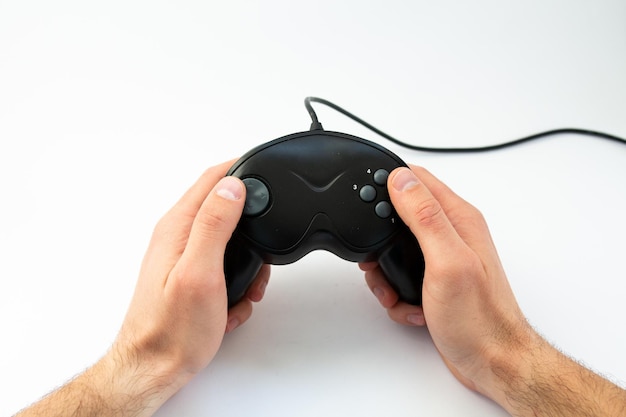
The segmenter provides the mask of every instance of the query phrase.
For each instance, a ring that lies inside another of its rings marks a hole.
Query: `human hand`
[[[366,271],[366,281],[392,319],[403,324],[427,325],[434,343],[447,366],[460,382],[494,400],[514,416],[622,416],[626,411],[626,391],[582,366],[547,343],[527,322],[514,297],[484,219],[479,211],[454,193],[425,169],[413,166],[394,170],[388,180],[390,197],[399,215],[417,238],[424,254],[425,268],[421,306],[414,306],[398,301],[398,296],[387,282],[377,263],[361,263],[361,268]]]
[[[264,266],[242,301],[228,311],[223,263],[225,248],[240,218],[245,201],[245,186],[238,178],[223,176],[234,161],[230,161],[206,171],[196,183],[158,223],[142,264],[134,296],[116,343],[118,348],[124,350],[131,349],[130,354],[136,357],[149,357],[170,362],[178,370],[191,376],[206,366],[217,352],[225,332],[231,331],[250,317],[252,310],[251,301],[258,301],[262,298],[265,286],[269,278],[269,266]]]
[[[225,248],[240,218],[245,201],[245,186],[238,178],[223,176],[234,161],[229,161],[206,171],[169,212],[158,223],[143,261],[135,293],[116,343],[119,348],[137,350],[129,354],[139,357],[149,357],[170,362],[175,369],[191,376],[205,367],[217,352],[225,332],[230,332],[249,318],[252,311],[252,301],[259,301],[263,296],[265,287],[269,278],[269,265],[264,265],[242,301],[228,311],[223,261]]]
[[[398,214],[417,237],[425,257],[425,272],[421,306],[414,306],[398,301],[398,296],[387,282],[377,263],[361,263],[361,267],[366,273],[366,282],[394,321],[409,325],[427,325],[433,340],[443,359],[452,372],[464,385],[494,398],[490,383],[492,377],[490,369],[495,361],[502,360],[506,365],[509,356],[525,348],[534,334],[518,306],[502,267],[485,221],[479,211],[454,193],[425,169],[414,166],[398,169],[391,173],[388,182],[390,197]]]
[[[225,332],[231,331],[250,317],[252,310],[252,302],[261,300],[269,277],[269,266],[263,266],[242,301],[228,310],[223,261],[226,246],[240,218],[245,201],[245,186],[238,178],[224,176],[233,160],[207,170],[168,213],[157,224],[141,267],[134,295],[119,334],[109,352],[93,366],[39,402],[21,412],[18,416],[59,416],[71,414],[77,416],[149,416],[164,402],[210,362],[218,350]]]

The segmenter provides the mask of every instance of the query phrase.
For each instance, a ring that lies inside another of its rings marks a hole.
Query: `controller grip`
[[[396,242],[380,255],[378,262],[387,280],[398,295],[401,300],[410,304],[417,305],[421,305],[422,299],[422,286],[425,266],[423,254],[415,237],[407,228],[405,231],[401,233]]]
[[[241,300],[259,272],[263,264],[263,260],[258,254],[253,251],[237,236],[233,235],[226,248],[224,260],[224,268],[229,308],[233,306]]]

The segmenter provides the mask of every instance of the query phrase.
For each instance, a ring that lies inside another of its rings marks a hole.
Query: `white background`
[[[0,416],[14,413],[94,362],[106,351],[121,324],[153,225],[204,169],[282,135],[308,129],[310,122],[301,102],[306,95],[319,95],[347,108],[386,131],[412,143],[435,146],[486,145],[553,128],[569,126],[591,128],[626,137],[626,3],[620,0],[448,1],[108,1],[0,1]],[[158,412],[157,416],[310,415],[435,415],[502,416],[507,414],[490,401],[465,389],[448,373],[424,329],[405,328],[390,321],[369,292],[356,265],[318,251],[292,265],[274,268],[267,294],[248,324],[227,337],[215,361]],[[324,127],[376,140],[408,161],[426,166],[486,215],[516,295],[531,323],[560,349],[624,386],[626,381],[625,282],[626,145],[569,134],[495,153],[476,155],[431,155],[400,149],[327,109],[317,105]]]

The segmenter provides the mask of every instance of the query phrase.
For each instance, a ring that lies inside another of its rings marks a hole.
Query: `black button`
[[[378,169],[374,174],[374,181],[377,185],[384,186],[386,185],[389,174],[389,172],[384,169]]]
[[[374,200],[376,197],[376,190],[373,186],[369,185],[364,185],[361,189],[359,193],[361,199],[366,202],[370,202]]]
[[[243,213],[249,216],[256,216],[262,213],[269,205],[269,191],[266,185],[258,179],[254,178],[242,179],[246,187],[246,200]]]
[[[392,211],[392,207],[390,203],[385,201],[382,201],[375,205],[375,213],[381,218],[387,218],[391,215]]]

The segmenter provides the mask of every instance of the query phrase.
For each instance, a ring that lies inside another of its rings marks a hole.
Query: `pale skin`
[[[455,194],[425,169],[414,167],[394,170],[389,177],[388,187],[394,207],[419,240],[425,256],[426,268],[423,290],[423,306],[417,307],[400,302],[375,263],[360,263],[369,287],[393,320],[409,326],[427,326],[435,345],[449,369],[462,384],[494,400],[514,416],[626,416],[626,391],[588,370],[560,353],[546,342],[529,326],[514,297],[481,213]],[[228,311],[223,270],[224,249],[243,211],[245,188],[239,179],[224,176],[232,161],[207,170],[157,225],[142,264],[135,292],[119,334],[108,353],[93,366],[56,391],[21,412],[17,416],[150,416],[170,397],[212,361],[225,335],[245,322],[252,314],[252,303],[262,299],[269,277],[269,266],[263,267],[242,301]]]

